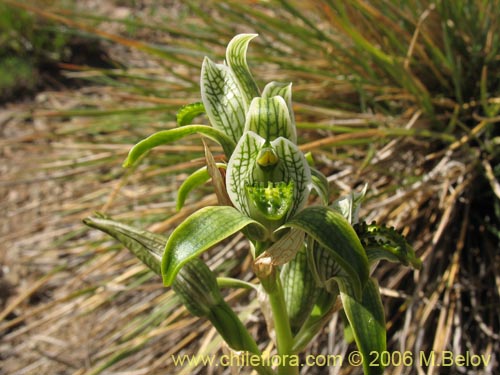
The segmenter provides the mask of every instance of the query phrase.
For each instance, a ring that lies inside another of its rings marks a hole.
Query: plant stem
[[[273,288],[267,290],[273,317],[276,339],[277,351],[282,365],[278,367],[278,375],[299,375],[298,366],[294,366],[290,363],[292,354],[293,338],[289,322],[282,286],[278,275],[273,275],[274,281]]]

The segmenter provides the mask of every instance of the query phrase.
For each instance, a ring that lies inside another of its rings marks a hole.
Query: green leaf
[[[253,98],[260,96],[258,87],[253,78],[247,65],[246,54],[248,47],[250,41],[258,35],[256,34],[239,34],[232,39],[228,45],[226,51],[226,61],[231,70],[236,78],[237,83],[245,99],[246,107],[250,103]]]
[[[283,137],[289,140],[295,144],[297,139],[295,127],[290,117],[289,110],[285,101],[281,96],[275,96],[271,98],[264,98],[258,97],[253,99],[248,110],[245,125],[245,131],[252,131],[264,138],[267,142],[271,142],[279,137]]]
[[[227,65],[213,63],[209,58],[205,58],[203,62],[201,73],[201,97],[211,124],[216,129],[223,133],[236,143],[241,136],[243,132],[245,121],[245,114],[248,106],[244,98],[233,74]]]
[[[312,206],[304,209],[297,214],[288,222],[283,226],[298,228],[303,230],[322,246],[330,251],[330,253],[346,273],[353,286],[356,295],[360,297],[364,285],[369,276],[369,272],[368,261],[364,249],[357,236],[355,231],[342,215],[324,206]]]
[[[198,102],[190,104],[181,107],[176,116],[178,126],[183,126],[191,124],[194,118],[204,113],[205,113],[205,108],[202,102]]]
[[[90,227],[98,229],[108,234],[117,240],[130,250],[133,254],[153,271],[157,274],[161,276],[161,261],[167,239],[160,235],[144,230],[139,229],[113,220],[101,217],[90,217],[83,220],[84,224]]]
[[[227,157],[230,157],[235,147],[235,142],[223,133],[209,126],[201,125],[188,125],[184,127],[160,131],[139,142],[130,150],[127,158],[123,164],[124,167],[131,167],[143,154],[157,146],[174,142],[189,135],[198,133],[206,136],[221,144]]]
[[[194,189],[202,185],[210,180],[210,175],[206,166],[205,166],[193,172],[189,177],[187,177],[184,181],[179,188],[177,194],[177,202],[176,207],[179,211],[183,206],[188,194]],[[226,168],[226,164],[222,163],[216,163],[217,168]]]
[[[294,338],[294,344],[292,348],[292,353],[302,352],[311,341],[330,320],[333,312],[333,308],[338,296],[338,292],[335,294],[331,294],[322,288],[318,288],[318,293],[312,309],[311,313]]]
[[[265,87],[262,93],[262,98],[271,98],[275,96],[281,96],[286,102],[293,128],[295,128],[295,121],[293,109],[292,104],[292,83],[283,83],[274,81],[268,83]]]
[[[363,367],[365,375],[372,375],[383,374],[384,370],[382,366],[370,366],[370,358],[373,358],[373,352],[383,353],[386,349],[386,336],[384,310],[380,297],[378,286],[374,279],[369,279],[366,283],[362,294],[362,298],[358,299],[354,290],[348,283],[339,282],[340,294],[346,315],[354,335],[357,346],[363,357]]]
[[[162,272],[164,284],[167,286],[171,285],[176,275],[185,263],[194,258],[231,235],[249,226],[256,231],[259,236],[264,237],[266,229],[258,223],[250,218],[244,215],[234,208],[227,206],[210,206],[201,209],[190,216],[175,229],[169,238],[165,248],[162,261]]]
[[[327,206],[329,197],[329,184],[327,178],[318,170],[314,168],[311,168],[312,187],[315,189],[321,199],[322,203]]]

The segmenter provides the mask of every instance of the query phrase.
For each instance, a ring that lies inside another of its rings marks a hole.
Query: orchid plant
[[[165,286],[172,286],[191,314],[209,319],[231,350],[262,355],[257,343],[231,308],[223,299],[220,288],[229,286],[255,289],[259,295],[270,334],[275,340],[276,353],[282,360],[276,370],[264,362],[255,364],[255,370],[260,374],[298,374],[299,368],[291,359],[303,350],[329,320],[335,309],[343,308],[358,348],[364,359],[363,367],[365,374],[383,374],[383,366],[368,362],[371,353],[383,353],[386,349],[386,336],[384,312],[377,283],[370,275],[372,268],[382,259],[420,268],[421,263],[404,237],[390,227],[359,221],[359,208],[366,190],[343,197],[329,205],[329,187],[326,177],[312,166],[310,155],[304,155],[298,147],[290,84],[271,82],[260,92],[248,68],[246,54],[249,43],[257,35],[243,34],[235,36],[227,47],[225,64],[218,64],[205,57],[201,71],[201,102],[186,106],[178,112],[178,128],[157,132],[132,147],[124,166],[132,166],[150,149],[195,133],[208,137],[221,145],[227,162],[217,163],[205,144],[206,167],[194,172],[179,188],[177,206],[181,209],[189,192],[211,179],[220,205],[202,208],[190,216],[175,229],[168,238],[129,226],[100,215],[84,220],[85,224],[106,232],[121,242],[163,279]],[[200,255],[230,236],[241,231],[249,241],[257,284],[217,277],[201,259]],[[204,112],[211,125],[190,124],[196,117]]]

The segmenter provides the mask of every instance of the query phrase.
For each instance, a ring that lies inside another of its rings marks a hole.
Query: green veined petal
[[[289,140],[281,137],[270,143],[273,148],[274,148],[279,159],[277,166],[272,170],[272,177],[273,181],[283,181],[285,182],[294,181],[294,189],[293,204],[286,217],[288,219],[292,217],[306,205],[311,188],[311,173],[310,168],[303,154],[297,146]]]
[[[280,137],[288,139],[292,142],[296,144],[296,132],[295,127],[290,117],[289,110],[285,101],[281,96],[275,96],[271,98],[262,98],[258,97],[253,99],[247,113],[245,125],[245,131],[253,131],[267,141],[270,142]]]
[[[209,119],[212,126],[225,134],[236,143],[243,133],[247,105],[235,78],[233,73],[228,66],[221,64],[216,64],[209,59],[205,58],[202,65],[200,86],[201,84],[201,97]]]
[[[234,37],[227,46],[226,53],[226,61],[231,70],[234,74],[239,87],[244,96],[246,105],[248,105],[254,97],[260,96],[258,88],[247,65],[246,54],[248,47],[250,41],[258,35],[256,34],[241,34]]]
[[[233,204],[237,209],[246,214],[250,215],[249,203],[246,196],[246,185],[254,185],[254,178],[253,173],[256,166],[261,147],[264,145],[265,140],[252,132],[245,132],[236,146],[235,150],[228,163],[226,178],[226,185],[228,194]]]
[[[267,84],[264,89],[262,93],[262,98],[270,98],[276,96],[281,96],[286,102],[292,124],[295,129],[295,121],[293,109],[292,104],[292,83],[283,83],[274,81]]]

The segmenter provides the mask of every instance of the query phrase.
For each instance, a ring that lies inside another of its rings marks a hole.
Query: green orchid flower
[[[256,275],[260,282],[272,315],[278,355],[286,356],[295,354],[306,346],[327,322],[339,296],[359,350],[366,359],[373,352],[386,351],[384,313],[377,284],[370,276],[370,267],[382,259],[420,267],[421,263],[404,238],[386,227],[359,223],[359,207],[367,190],[344,197],[329,205],[328,181],[325,176],[313,167],[297,145],[297,135],[292,103],[292,84],[271,82],[260,92],[249,70],[246,58],[247,47],[256,34],[241,34],[232,39],[227,48],[225,63],[219,64],[205,57],[201,71],[201,102],[182,107],[177,116],[178,128],[157,132],[131,148],[124,166],[134,165],[144,153],[157,146],[197,133],[209,138],[222,146],[226,162],[216,163],[209,149],[205,147],[207,166],[196,171],[184,181],[178,192],[177,208],[181,209],[189,192],[211,179],[220,205],[204,207],[191,215],[166,238],[127,226],[106,218],[85,219],[86,224],[106,232],[130,248],[132,252],[162,278],[165,286],[172,286],[188,309],[195,315],[209,319],[232,349],[260,353],[256,344],[232,310],[224,301],[212,271],[199,259],[200,255],[240,230],[250,241]],[[298,368],[285,363],[277,368],[278,374],[298,374]],[[364,374],[381,374],[382,366],[371,366],[365,361]],[[203,112],[208,116],[209,125],[191,123]],[[256,371],[263,374],[275,373],[268,366],[255,366]],[[243,282],[233,281],[231,285],[247,287]],[[317,192],[319,200],[313,201],[312,190]]]

